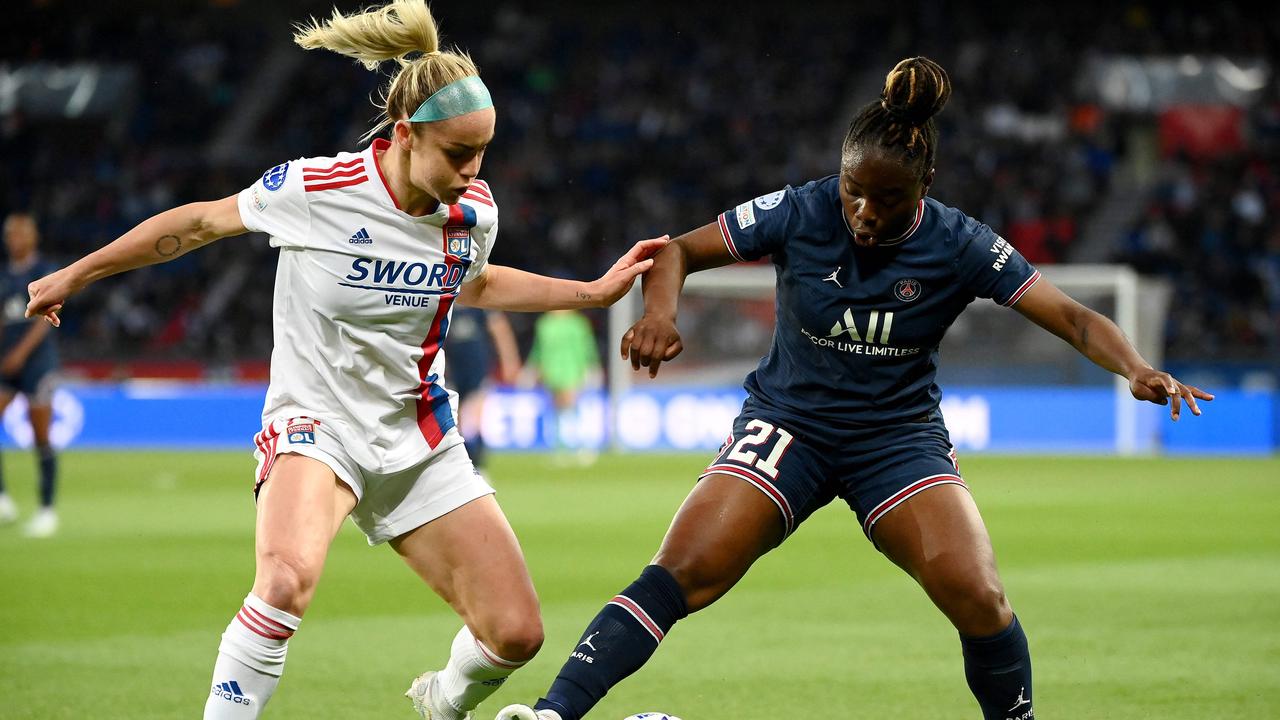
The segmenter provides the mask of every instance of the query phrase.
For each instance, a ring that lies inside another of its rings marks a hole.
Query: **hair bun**
[[[951,84],[946,71],[937,63],[923,56],[902,60],[888,74],[880,99],[881,107],[893,118],[912,126],[923,126],[946,105],[951,93]]]

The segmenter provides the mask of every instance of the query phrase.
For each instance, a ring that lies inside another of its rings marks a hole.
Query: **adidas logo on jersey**
[[[372,244],[373,240],[366,229],[362,227],[348,239],[351,244]]]
[[[232,702],[237,704],[248,705],[251,703],[251,699],[244,695],[237,681],[234,680],[213,685],[211,694]]]

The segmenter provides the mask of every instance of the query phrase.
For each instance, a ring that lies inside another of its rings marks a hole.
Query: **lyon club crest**
[[[460,258],[466,257],[470,254],[471,246],[471,239],[470,230],[465,227],[446,227],[446,251],[449,256]]]
[[[920,282],[914,279],[902,279],[897,282],[894,289],[894,294],[900,301],[907,302],[911,302],[917,299],[921,293],[921,286]]]

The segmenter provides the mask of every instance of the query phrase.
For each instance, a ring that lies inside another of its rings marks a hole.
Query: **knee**
[[[255,594],[272,607],[301,616],[312,598],[320,572],[320,566],[306,560],[295,552],[268,550],[259,554],[257,572],[254,588]]]
[[[515,615],[498,619],[483,631],[484,635],[481,639],[487,647],[503,659],[515,662],[524,662],[533,658],[540,649],[544,641],[544,631],[540,617],[536,613],[531,616]]]
[[[1000,579],[995,572],[966,575],[952,575],[936,579],[926,587],[931,596],[961,634],[972,637],[983,637],[995,634],[1007,627],[1012,620],[1013,614]]]
[[[669,572],[676,581],[683,592],[688,612],[692,613],[709,606],[725,594],[732,587],[736,580],[718,568],[718,564],[705,555],[693,554],[684,554],[677,556],[661,554],[653,562]]]

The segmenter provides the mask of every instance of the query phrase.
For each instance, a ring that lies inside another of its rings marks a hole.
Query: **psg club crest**
[[[469,228],[463,227],[451,227],[446,227],[446,251],[449,256],[460,258],[466,257],[470,254],[471,248],[471,236]]]
[[[282,187],[286,179],[289,163],[287,162],[276,166],[266,171],[262,177],[262,182],[265,188],[269,191],[275,191]]]
[[[319,422],[308,418],[294,418],[288,422],[286,430],[286,436],[289,443],[294,444],[315,444],[315,427]]]
[[[917,299],[921,293],[921,286],[920,282],[914,279],[902,279],[897,282],[894,289],[894,294],[900,301],[907,302],[911,302]]]

